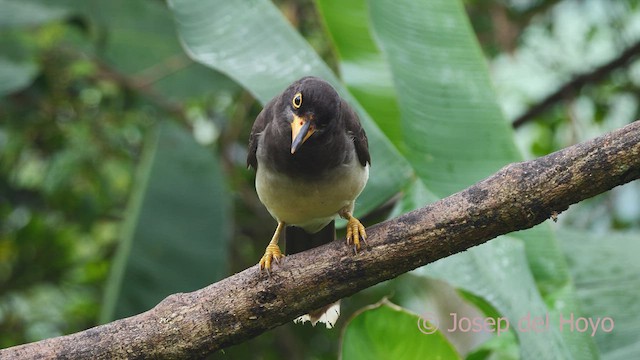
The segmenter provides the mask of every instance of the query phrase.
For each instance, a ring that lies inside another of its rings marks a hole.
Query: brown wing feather
[[[341,106],[342,114],[347,131],[352,135],[357,155],[360,162],[364,167],[367,163],[371,164],[371,161],[368,144],[368,140],[365,132],[360,122],[357,114],[346,101],[342,100]]]
[[[273,110],[276,99],[275,97],[268,103],[258,115],[255,120],[250,134],[248,147],[247,162],[247,166],[257,169],[257,149],[260,137],[262,133],[273,118]]]

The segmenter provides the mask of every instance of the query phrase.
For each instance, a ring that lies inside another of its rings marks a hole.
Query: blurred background
[[[276,225],[257,198],[253,185],[254,173],[246,168],[246,146],[251,125],[265,102],[301,73],[334,73],[360,110],[374,148],[372,181],[359,202],[358,212],[367,226],[444,197],[487,176],[509,162],[535,158],[622,127],[640,117],[640,6],[636,0],[488,0],[393,2],[280,0],[235,2],[134,0],[91,1],[0,0],[0,348],[71,333],[147,310],[171,293],[192,291],[256,264]],[[433,357],[478,359],[493,358],[632,358],[640,355],[640,268],[634,256],[640,248],[640,184],[636,181],[571,207],[543,229],[504,238],[445,263],[437,263],[366,290],[343,302],[343,316],[335,330],[289,324],[216,354],[211,358],[308,359],[354,358],[363,351],[361,341],[427,344]],[[557,332],[531,337],[512,331],[500,337],[490,333],[439,333],[438,337],[422,335],[415,326],[417,314],[435,314],[442,323],[450,312],[475,316],[519,316],[527,312],[566,314],[561,309],[584,316],[613,317],[615,331],[586,334]],[[385,24],[405,18],[408,25],[418,17],[415,34],[443,27],[442,35],[407,44],[410,34]],[[385,298],[403,309],[384,305],[368,318],[352,317],[355,312]],[[456,105],[449,109],[422,110],[421,97]],[[475,88],[481,101],[479,127],[465,127],[476,117],[474,100],[466,100]],[[475,153],[492,161],[484,163],[456,159],[457,149],[445,147],[452,142],[463,156]],[[430,71],[455,85],[442,91],[427,79]],[[373,323],[383,323],[392,334],[375,334]],[[456,24],[456,37],[447,38],[446,21]],[[436,113],[437,120],[423,123],[409,120]],[[260,33],[281,46],[252,39]],[[447,61],[471,77],[446,69]],[[285,55],[300,47],[300,59]]]

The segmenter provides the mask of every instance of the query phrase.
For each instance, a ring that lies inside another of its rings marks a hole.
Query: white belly
[[[369,171],[369,166],[363,167],[354,155],[353,161],[332,171],[327,177],[332,181],[321,181],[311,180],[303,182],[299,179],[293,180],[288,176],[268,170],[263,166],[258,166],[256,177],[256,190],[261,201],[275,219],[286,224],[300,227],[311,233],[317,232],[334,219],[338,212],[345,208],[349,211],[353,211],[354,201],[363,189],[368,179]]]

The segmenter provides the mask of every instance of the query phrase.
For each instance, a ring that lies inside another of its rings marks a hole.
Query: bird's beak
[[[294,114],[292,124],[291,122],[292,135],[291,154],[295,153],[296,150],[313,134],[315,130],[313,124],[304,117],[300,117]]]

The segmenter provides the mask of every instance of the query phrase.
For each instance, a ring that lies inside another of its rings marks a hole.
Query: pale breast
[[[352,211],[354,202],[363,189],[368,179],[369,172],[368,165],[363,168],[355,155],[351,161],[332,170],[321,179],[305,180],[299,179],[293,179],[283,174],[272,171],[265,166],[258,166],[256,177],[256,190],[261,201],[276,220],[284,222],[289,225],[299,226],[309,232],[313,233],[318,231],[335,218],[338,212],[345,207]]]

